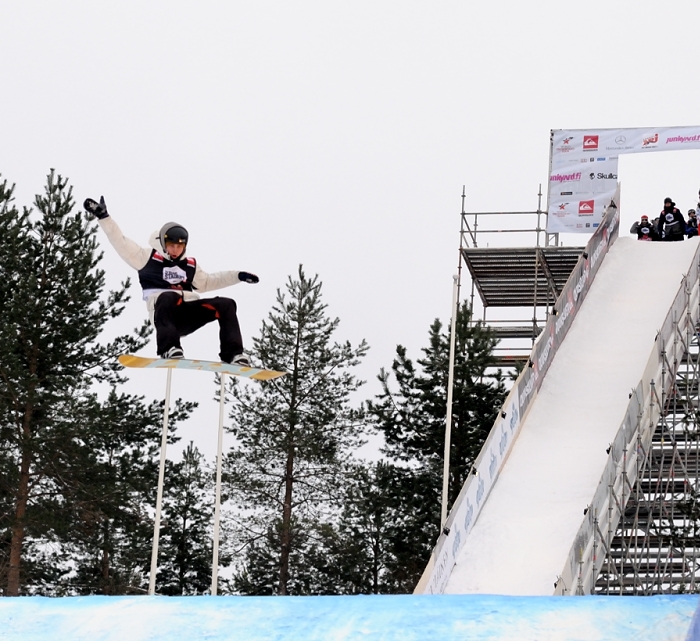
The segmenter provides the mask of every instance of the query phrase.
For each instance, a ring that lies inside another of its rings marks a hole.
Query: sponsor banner
[[[587,245],[578,264],[572,272],[554,307],[554,312],[550,317],[534,348],[522,378],[518,383],[520,404],[520,415],[524,416],[530,402],[537,392],[557,350],[561,344],[590,287],[592,280],[600,266],[602,258],[616,237],[619,230],[620,213],[617,204],[619,200],[619,186],[607,201],[616,205],[609,207],[601,225],[597,229]]]
[[[592,233],[600,224],[603,213],[615,191],[618,178],[618,163],[620,154],[687,149],[700,149],[700,126],[683,127],[585,130],[552,130],[551,166],[548,194],[548,233]]]
[[[611,206],[584,251],[579,263],[570,276],[554,307],[556,313],[551,315],[530,356],[531,367],[525,367],[512,388],[496,421],[474,465],[475,473],[469,476],[451,510],[445,526],[449,534],[442,533],[433,552],[434,563],[423,592],[434,594],[443,593],[459,554],[493,486],[521,428],[522,421],[548,370],[551,363],[588,291],[605,255],[617,236],[619,229],[619,208]],[[614,203],[619,199],[619,189],[613,196]]]
[[[568,233],[591,233],[596,231],[600,226],[603,214],[613,198],[617,188],[617,183],[614,183],[601,193],[591,192],[587,193],[562,190],[551,195],[547,229],[549,233],[563,232]]]

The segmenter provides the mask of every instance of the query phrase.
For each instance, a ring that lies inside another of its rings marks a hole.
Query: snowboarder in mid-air
[[[207,292],[243,282],[259,283],[258,275],[242,271],[226,271],[208,274],[200,267],[195,259],[185,256],[189,233],[179,223],[169,222],[151,236],[151,248],[145,248],[125,237],[112,217],[108,214],[104,198],[99,201],[85,199],[84,208],[98,219],[98,223],[121,258],[137,271],[149,313],[156,330],[157,352],[162,359],[184,359],[180,338],[193,332],[210,322],[218,319],[220,330],[220,358],[223,362],[250,367],[250,358],[244,353],[235,300],[223,297],[200,298],[196,292]]]

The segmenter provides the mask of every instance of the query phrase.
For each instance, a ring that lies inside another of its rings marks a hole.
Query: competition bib
[[[178,266],[172,266],[168,267],[163,267],[163,279],[171,285],[175,285],[186,281],[187,277],[186,272]]]

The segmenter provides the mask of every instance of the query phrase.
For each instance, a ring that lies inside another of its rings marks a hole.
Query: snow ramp
[[[531,355],[529,364],[516,382],[450,514],[416,592],[463,594],[475,593],[517,595],[590,594],[604,557],[604,533],[616,528],[629,491],[626,482],[634,484],[639,443],[648,447],[657,421],[663,386],[671,383],[678,362],[694,333],[698,317],[698,238],[676,243],[644,243],[631,238],[616,239],[620,213],[614,205],[585,249]]]

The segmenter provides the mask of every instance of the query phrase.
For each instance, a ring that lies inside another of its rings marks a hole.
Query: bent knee
[[[215,299],[217,308],[222,312],[230,312],[235,313],[237,310],[237,306],[236,302],[232,299],[224,297],[216,297]]]

